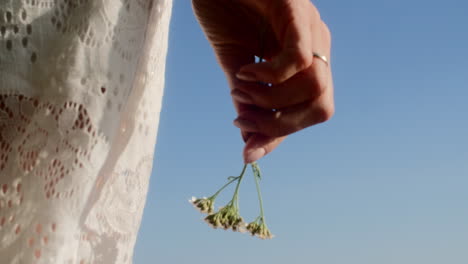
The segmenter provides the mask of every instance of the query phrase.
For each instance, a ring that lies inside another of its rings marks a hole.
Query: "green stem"
[[[211,199],[215,199],[221,192],[223,190],[228,186],[235,181],[239,179],[239,177],[235,177],[235,178],[231,180],[218,190],[215,194],[210,197]]]
[[[231,204],[235,202],[238,209],[239,207],[238,195],[240,184],[241,182],[245,173],[247,166],[247,164],[245,164],[239,177],[238,178],[238,182],[235,189],[233,197],[231,201]]]
[[[255,175],[254,175],[256,186],[258,196],[260,207],[260,216],[262,221],[264,222],[264,214],[263,203],[260,189],[259,184],[259,180],[257,176]]]

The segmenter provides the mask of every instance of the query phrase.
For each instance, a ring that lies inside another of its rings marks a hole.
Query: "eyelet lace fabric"
[[[0,264],[55,263],[85,264],[92,263],[130,263],[146,197],[152,162],[163,92],[169,23],[172,4],[171,0],[0,0]]]

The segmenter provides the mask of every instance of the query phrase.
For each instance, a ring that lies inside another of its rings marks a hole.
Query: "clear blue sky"
[[[225,182],[227,176],[239,174],[242,164],[241,151],[243,145],[237,129],[231,123],[236,116],[231,104],[227,84],[210,48],[193,16],[188,0],[175,0],[171,28],[165,94],[151,183],[144,216],[134,257],[134,263],[195,264],[220,263],[227,264],[282,263],[364,264],[468,264],[468,2],[464,0],[445,0],[381,1],[361,0],[349,1],[325,0],[315,1],[333,34],[333,63],[336,94],[336,114],[330,122],[306,130],[291,136],[273,153],[259,162],[265,175],[262,185],[268,223],[276,238],[270,241],[263,241],[241,234],[210,229],[186,200],[193,196],[208,196]],[[248,178],[241,192],[241,214],[250,219],[257,215],[257,203],[252,179]]]

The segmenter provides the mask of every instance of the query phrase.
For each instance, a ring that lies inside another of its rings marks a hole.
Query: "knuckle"
[[[267,85],[268,84],[277,85],[287,80],[288,76],[289,77],[287,72],[283,71],[279,71],[277,72],[273,72],[269,78]]]
[[[332,38],[331,32],[330,30],[326,23],[323,20],[322,22],[322,31],[329,46],[330,44],[331,46]]]
[[[324,77],[323,75],[318,78],[317,79],[316,84],[317,94],[322,95],[328,88],[329,84],[328,80],[325,75]]]
[[[333,104],[328,104],[326,105],[322,105],[316,109],[314,115],[318,123],[322,123],[327,121],[331,119],[333,116],[335,111],[334,106]]]
[[[295,132],[295,130],[291,125],[288,119],[285,119],[282,112],[280,111],[274,111],[274,113],[270,114],[270,118],[265,127],[264,132],[267,136],[274,137],[278,137],[285,136],[294,132]]]
[[[273,66],[274,69],[270,77],[269,82],[273,84],[278,84],[282,83],[287,80],[293,76],[298,74],[312,65],[313,58],[312,57],[312,53],[305,48],[300,46],[296,46],[287,49],[281,56],[281,58],[277,60]]]
[[[290,78],[295,75],[306,69],[311,65],[313,60],[312,55],[308,50],[300,45],[295,45],[292,47],[285,48],[285,49],[279,57],[273,62],[272,67],[271,76],[269,76],[268,82],[272,84],[278,84],[282,83]]]
[[[311,2],[310,2],[308,3],[307,4],[308,12],[311,16],[315,18],[320,19],[320,15],[321,16],[319,11],[317,7]]]
[[[307,68],[312,64],[312,59],[313,61],[312,55],[306,48],[302,47],[298,47],[292,55],[294,59],[296,68],[296,71],[299,72]]]
[[[312,79],[311,82],[311,86],[310,91],[312,99],[313,98],[317,98],[324,94],[328,89],[330,84],[326,75],[326,73],[321,73],[320,71],[316,71],[313,76],[309,77]]]

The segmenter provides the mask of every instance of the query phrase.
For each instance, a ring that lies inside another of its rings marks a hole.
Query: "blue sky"
[[[270,241],[263,241],[241,234],[210,229],[187,201],[191,196],[208,196],[224,183],[227,176],[239,174],[242,164],[242,141],[232,121],[236,116],[232,106],[227,84],[210,48],[193,16],[189,1],[175,0],[172,19],[164,101],[153,172],[143,220],[133,260],[137,264],[155,263],[200,264],[204,263],[245,264],[257,263],[384,264],[464,264],[468,263],[468,81],[468,2],[451,0],[375,1],[365,0],[347,1],[321,0],[315,2],[332,32],[336,114],[330,122],[304,130],[291,136],[275,151],[259,162],[264,174],[262,187],[268,224],[276,238]],[[241,190],[241,214],[251,220],[258,211],[253,180],[249,176]]]

